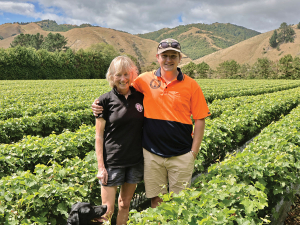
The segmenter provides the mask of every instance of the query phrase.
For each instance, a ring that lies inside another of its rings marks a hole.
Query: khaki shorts
[[[158,196],[160,193],[164,194],[168,193],[168,189],[169,187],[169,192],[173,192],[177,194],[186,187],[190,187],[191,179],[194,167],[194,157],[191,151],[183,155],[166,158],[156,155],[144,149],[143,148],[144,160],[144,178],[146,193],[146,198],[152,198]]]

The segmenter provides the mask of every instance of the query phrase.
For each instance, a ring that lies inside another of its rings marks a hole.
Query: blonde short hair
[[[113,88],[113,76],[116,74],[124,72],[130,74],[130,84],[135,80],[138,75],[138,70],[134,62],[127,56],[119,56],[115,58],[114,58],[111,63],[106,74],[106,78],[108,81],[110,86]]]

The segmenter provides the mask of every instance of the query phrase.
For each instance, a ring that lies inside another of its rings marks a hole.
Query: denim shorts
[[[114,186],[118,186],[122,185],[126,182],[127,183],[134,184],[138,183],[143,180],[144,170],[144,163],[143,161],[138,164],[133,166],[122,168],[106,168],[108,174],[108,178],[107,185],[103,185],[99,179],[99,181],[100,185],[105,186],[110,186],[108,187]]]

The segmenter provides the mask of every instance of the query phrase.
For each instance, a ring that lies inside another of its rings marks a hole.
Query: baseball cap
[[[160,42],[157,49],[157,54],[160,54],[164,52],[169,50],[173,50],[179,52],[181,52],[181,48],[180,44],[177,40],[169,38],[167,39],[165,39],[161,41]]]

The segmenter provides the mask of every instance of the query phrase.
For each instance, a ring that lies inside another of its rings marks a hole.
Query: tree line
[[[69,47],[66,47],[67,42],[67,38],[66,38],[62,35],[58,33],[54,34],[50,32],[46,37],[45,37],[39,33],[35,34],[36,35],[25,34],[21,33],[21,34],[14,38],[13,42],[11,43],[11,47],[21,46],[28,47],[32,47],[36,49],[36,50],[43,49],[44,49],[51,52],[65,50]]]
[[[103,79],[112,59],[118,55],[117,51],[111,50],[111,46],[103,44],[102,51],[94,51],[93,49],[85,50],[80,50],[75,53],[72,49],[68,49],[65,51],[59,51],[51,52],[41,48],[38,50],[32,47],[26,47],[18,45],[14,48],[0,49],[0,80],[27,80],[50,79]]]
[[[181,68],[184,73],[193,78],[209,78],[232,79],[300,79],[300,58],[298,57],[293,58],[292,55],[288,54],[283,57],[277,62],[272,61],[267,58],[258,58],[256,62],[252,65],[246,64],[239,65],[235,60],[221,62],[218,67],[214,70],[210,68],[208,64],[204,62],[197,64],[191,62]]]

